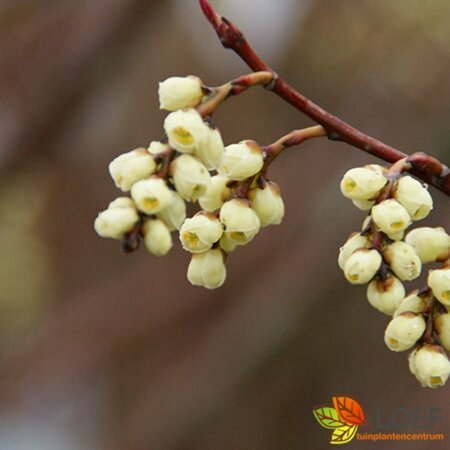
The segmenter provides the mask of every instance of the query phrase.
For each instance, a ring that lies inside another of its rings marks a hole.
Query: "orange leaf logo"
[[[347,424],[352,425],[360,425],[365,424],[365,417],[364,412],[360,404],[355,400],[349,397],[343,396],[334,396],[333,399],[333,405],[337,412],[341,421]]]

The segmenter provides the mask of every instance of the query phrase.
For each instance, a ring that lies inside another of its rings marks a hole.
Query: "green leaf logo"
[[[315,417],[321,426],[328,429],[335,429],[341,427],[346,424],[340,421],[338,413],[334,408],[327,406],[323,406],[314,408],[313,413]]]

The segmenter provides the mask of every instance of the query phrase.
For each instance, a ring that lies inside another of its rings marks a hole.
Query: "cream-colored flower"
[[[396,200],[404,206],[413,220],[420,220],[428,216],[433,207],[433,200],[427,189],[419,182],[410,176],[404,176],[398,180],[394,193]]]
[[[361,230],[363,231],[365,230],[371,225],[372,219],[371,215],[367,215],[362,224]]]
[[[163,256],[167,254],[172,247],[172,238],[169,229],[163,221],[159,219],[150,219],[145,221],[143,227],[143,231],[144,243],[147,250],[152,254],[156,256]]]
[[[186,218],[186,206],[185,202],[182,198],[177,192],[173,192],[173,198],[172,202],[158,213],[158,218],[164,221],[170,231],[179,230],[182,224]]]
[[[173,193],[161,178],[154,177],[147,179],[138,181],[131,187],[131,195],[136,205],[137,209],[147,214],[155,214],[161,211],[169,205],[173,200]]]
[[[220,174],[234,180],[240,181],[256,174],[262,169],[264,161],[262,148],[255,142],[248,140],[236,144],[232,144],[226,147],[225,148],[222,160],[218,170]]]
[[[226,268],[224,262],[224,257],[222,251],[219,249],[211,249],[203,253],[193,254],[188,268],[187,277],[191,284],[205,287],[209,289],[214,289],[222,286],[226,278]]]
[[[434,327],[438,335],[440,342],[445,349],[450,351],[450,312],[445,312],[447,313],[442,313],[437,316],[434,321]]]
[[[399,279],[393,276],[389,276],[386,280],[373,280],[368,284],[367,295],[369,302],[374,308],[383,313],[391,316],[397,308],[405,296],[405,290],[403,285]]]
[[[359,233],[352,233],[347,240],[344,245],[340,248],[339,253],[338,260],[338,264],[342,271],[344,270],[345,264],[349,257],[357,250],[363,248],[369,248],[372,244],[368,237]]]
[[[354,252],[346,261],[344,267],[344,273],[347,280],[353,284],[364,284],[369,282],[375,275],[381,266],[382,260],[381,256],[377,250],[359,249]]]
[[[134,201],[129,197],[123,196],[117,198],[108,204],[108,209],[117,208],[129,208],[136,209]]]
[[[230,252],[235,250],[237,246],[235,242],[231,240],[227,234],[228,233],[224,233],[221,238],[220,241],[220,248],[227,253],[231,253]]]
[[[413,247],[416,252],[423,263],[426,263],[436,261],[444,261],[450,257],[450,237],[442,227],[433,228],[429,227],[421,227],[413,230],[408,233],[405,239],[405,242]]]
[[[217,129],[209,129],[209,132],[205,136],[198,144],[195,151],[196,154],[208,169],[218,169],[222,160],[223,155],[224,151],[224,146],[220,131],[216,128]]]
[[[444,351],[440,346],[430,344],[426,344],[412,351],[409,357],[409,367],[411,372],[421,384],[424,387],[436,388],[444,385],[449,377],[450,371],[450,361]]]
[[[256,213],[250,206],[247,200],[233,199],[225,202],[220,211],[220,219],[225,227],[225,233],[228,238],[233,244],[244,245],[251,241],[259,231],[260,227],[260,221]]]
[[[171,172],[176,190],[186,201],[196,201],[205,194],[211,181],[211,177],[207,169],[199,160],[192,156],[188,155],[181,155],[171,163]]]
[[[398,231],[400,232],[391,233],[387,234],[388,238],[394,241],[399,241],[403,239],[404,235],[404,231]]]
[[[418,277],[421,272],[422,265],[419,257],[411,246],[401,241],[396,241],[389,245],[386,249],[384,253],[385,258],[392,270],[399,279],[404,281],[407,280],[412,280]]]
[[[375,200],[352,200],[352,203],[359,209],[365,211],[371,210],[371,209],[375,203]]]
[[[109,165],[109,172],[117,187],[124,191],[129,191],[134,183],[149,176],[155,172],[156,165],[152,156],[145,148],[139,148],[120,155],[113,160]]]
[[[426,322],[422,315],[418,315],[411,313],[402,313],[402,314],[392,319],[389,323],[385,331],[384,341],[390,350],[398,352],[400,351],[404,351],[412,347],[420,338],[423,334],[426,328]]]
[[[370,166],[352,168],[345,173],[340,185],[341,191],[345,197],[353,200],[364,201],[375,199],[379,194],[382,188],[384,187],[388,180],[381,171]]]
[[[418,295],[418,290],[414,290],[404,298],[398,306],[393,315],[395,317],[396,317],[405,312],[409,312],[418,314],[423,313],[427,310],[432,300],[432,296],[426,294],[422,294]]]
[[[267,182],[263,189],[258,188],[254,188],[249,191],[248,196],[252,203],[252,207],[259,217],[262,227],[281,223],[284,216],[285,209],[279,186],[272,182]]]
[[[170,113],[166,118],[164,122],[164,128],[168,138],[171,147],[183,153],[194,153],[200,142],[209,138],[211,129],[204,123],[200,114],[194,109],[188,110],[180,110]]]
[[[151,141],[149,145],[147,150],[150,154],[155,155],[155,156],[166,152],[170,150],[170,146],[167,144],[163,143],[159,141]]]
[[[434,295],[441,303],[447,306],[450,306],[450,268],[443,268],[445,269],[430,270],[428,276],[427,284],[431,288]]]
[[[126,206],[123,197],[112,202],[113,206],[110,205],[107,210],[100,212],[94,223],[95,230],[101,237],[117,239],[121,239],[124,234],[132,230],[135,225],[139,220],[139,216],[134,206]],[[121,202],[123,206],[118,206]]]
[[[214,243],[218,242],[222,235],[223,231],[223,227],[219,219],[210,213],[202,211],[191,218],[186,219],[180,229],[180,240],[184,249],[192,253],[201,253],[206,251],[211,248]]]
[[[231,193],[231,189],[227,187],[227,184],[230,180],[227,178],[220,175],[216,175],[211,177],[211,181],[207,188],[206,192],[203,196],[199,198],[199,203],[202,208],[207,211],[213,212],[220,208],[226,200],[227,200]]]
[[[365,165],[364,167],[369,169],[380,174],[385,175],[387,171],[387,168],[383,166],[376,164],[367,164],[369,165]]]
[[[372,209],[372,217],[375,223],[379,228],[382,231],[387,234],[395,234],[403,231],[410,225],[411,221],[410,217],[406,209],[399,203],[395,200],[391,199],[387,199],[376,205]]]
[[[191,76],[185,77],[171,77],[159,83],[159,96],[160,108],[169,111],[174,111],[179,109],[197,106],[201,101],[203,96],[202,82],[199,77]]]

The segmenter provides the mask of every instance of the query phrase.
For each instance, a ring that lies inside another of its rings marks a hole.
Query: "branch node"
[[[343,139],[336,131],[332,131],[327,134],[328,139],[332,141],[343,141]]]
[[[265,90],[266,89],[272,91],[275,89],[276,84],[278,80],[278,75],[274,72],[272,72],[273,76],[272,80],[270,82],[263,86]]]

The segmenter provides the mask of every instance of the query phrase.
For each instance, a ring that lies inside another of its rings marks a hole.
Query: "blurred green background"
[[[328,447],[328,433],[313,420],[312,407],[329,402],[334,394],[345,393],[358,399],[368,414],[379,408],[387,412],[401,405],[416,408],[444,407],[445,421],[436,432],[448,430],[450,389],[423,390],[408,371],[406,354],[393,354],[384,347],[383,332],[388,320],[368,305],[364,288],[347,285],[336,264],[338,248],[352,231],[358,230],[365,216],[339,194],[339,179],[349,167],[375,162],[374,158],[344,144],[318,140],[287,151],[271,169],[271,178],[281,185],[288,212],[281,226],[265,228],[250,245],[235,252],[228,259],[228,279],[223,288],[211,292],[190,286],[185,277],[189,256],[176,246],[169,256],[159,260],[141,251],[125,256],[116,242],[98,238],[91,226],[98,211],[119,194],[108,175],[107,164],[118,154],[162,137],[163,112],[158,109],[157,82],[173,75],[197,74],[209,85],[217,85],[248,71],[235,55],[221,47],[194,0],[3,0],[0,4],[0,450],[284,450]],[[405,151],[427,151],[450,164],[450,3],[446,0],[279,0],[275,2],[214,0],[217,10],[234,20],[273,68],[313,100],[361,129]],[[227,144],[250,137],[265,145],[291,130],[312,124],[309,120],[269,92],[255,89],[226,103],[215,116]],[[422,223],[449,228],[448,198],[433,189],[436,210]],[[377,445],[384,449],[443,449],[441,442],[388,442]],[[347,448],[374,448],[374,444],[353,441]]]

